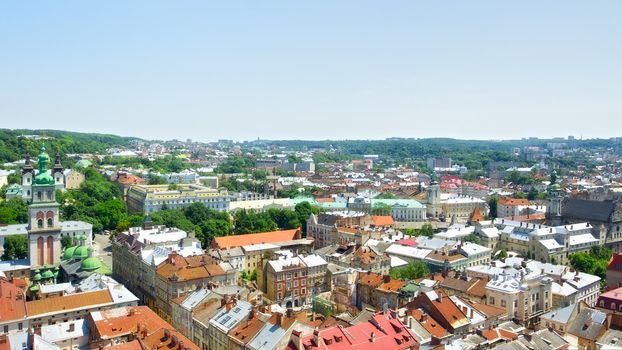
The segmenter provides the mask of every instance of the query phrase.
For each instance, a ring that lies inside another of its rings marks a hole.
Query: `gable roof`
[[[320,331],[316,330],[313,335],[302,339],[303,350],[321,349],[326,350],[347,350],[351,349],[360,350],[374,350],[378,349],[387,350],[392,350],[407,349],[417,345],[417,341],[404,325],[404,324],[397,319],[393,318],[390,314],[378,313],[373,316],[369,321],[345,328],[337,326],[331,327]]]
[[[372,216],[372,221],[373,225],[378,226],[390,226],[395,224],[394,220],[392,216],[388,215],[385,215],[381,216]]]
[[[3,278],[0,278],[0,322],[4,322],[12,320],[21,319],[26,316],[25,297],[23,292],[14,284]]]
[[[564,198],[562,208],[562,215],[565,217],[588,220],[607,222],[616,208],[616,202],[610,200],[608,201],[603,201],[587,200],[575,198]]]
[[[499,205],[510,206],[528,206],[529,204],[529,200],[527,199],[519,199],[505,196],[500,198],[499,197],[498,203]]]
[[[28,316],[38,315],[61,311],[68,312],[66,311],[112,303],[113,301],[112,297],[108,289],[95,291],[71,294],[60,297],[35,300],[26,302],[26,307]]]
[[[214,248],[220,248],[218,249],[239,247],[256,244],[289,241],[302,238],[300,229],[292,229],[290,230],[275,231],[249,234],[244,234],[219,237],[215,237],[212,244]]]

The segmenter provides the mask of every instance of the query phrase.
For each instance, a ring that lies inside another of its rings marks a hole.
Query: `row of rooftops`
[[[487,276],[490,280],[486,288],[513,293],[529,288],[524,284],[531,280],[551,280],[549,282],[553,284],[552,288],[563,292],[562,288],[571,294],[589,287],[597,285],[601,280],[598,276],[576,271],[565,265],[558,265],[520,258],[506,258],[505,261],[494,261],[489,265],[482,265],[467,267],[466,271],[468,275]]]
[[[54,297],[30,301],[26,301],[24,291],[13,283],[5,278],[0,278],[0,298],[3,300],[0,303],[0,322],[4,322],[29,318],[38,318],[59,313],[64,313],[91,308],[136,302],[139,300],[122,285],[119,284],[112,280],[103,284],[85,284],[83,290],[77,292],[65,293],[60,297]],[[47,286],[49,292],[54,292],[54,285]],[[61,284],[63,291],[69,290],[67,285]]]

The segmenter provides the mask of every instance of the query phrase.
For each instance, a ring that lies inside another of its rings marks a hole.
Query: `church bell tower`
[[[59,203],[57,203],[55,197],[56,183],[54,177],[48,172],[50,160],[49,156],[45,151],[45,147],[42,147],[41,152],[38,157],[38,168],[37,173],[32,180],[30,204],[28,208],[28,224],[29,254],[30,264],[32,268],[40,267],[46,265],[57,265],[61,259],[61,229],[59,217]]]

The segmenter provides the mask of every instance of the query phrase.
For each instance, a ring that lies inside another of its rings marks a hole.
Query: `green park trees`
[[[9,260],[22,259],[27,257],[28,253],[28,243],[26,235],[10,235],[5,238],[3,249],[2,260]]]

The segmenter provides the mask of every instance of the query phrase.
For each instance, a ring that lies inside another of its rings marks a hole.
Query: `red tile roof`
[[[373,225],[378,226],[391,226],[395,224],[394,219],[390,216],[372,216],[372,219]]]
[[[66,312],[70,310],[80,309],[103,304],[109,304],[113,302],[113,300],[108,289],[96,291],[77,293],[64,296],[30,301],[26,303],[27,312],[29,316],[38,315],[61,311]]]
[[[198,350],[200,348],[162,319],[146,306],[136,306],[134,307],[124,307],[102,311],[92,312],[88,317],[89,327],[91,330],[91,336],[95,342],[116,339],[122,339],[130,335],[134,335],[143,349],[171,349],[182,343],[184,347],[194,350]],[[122,350],[135,349],[134,345],[127,344]]]
[[[222,249],[238,247],[255,244],[289,241],[302,238],[300,229],[293,229],[291,230],[287,230],[247,234],[243,234],[219,237],[214,238],[212,244],[212,248],[218,249]]]
[[[377,313],[369,321],[345,328],[337,326],[314,332],[314,335],[308,336],[302,339],[303,349],[298,350],[313,350],[317,349],[328,350],[376,350],[380,349],[385,350],[398,350],[409,349],[412,347],[418,347],[418,343],[412,335],[398,319],[394,319],[390,314]]]
[[[331,197],[329,198],[316,198],[316,202],[321,203],[330,203],[335,202],[335,199]]]
[[[510,206],[528,206],[529,204],[529,200],[527,199],[518,199],[510,197],[505,196],[500,198],[499,197],[498,203],[499,205]]]
[[[397,244],[403,245],[406,246],[417,246],[417,244],[418,244],[416,240],[411,238],[405,238],[407,239],[402,239],[395,242]]]
[[[485,220],[485,218],[482,214],[478,207],[475,207],[469,218],[469,222],[472,224],[476,223],[477,222]]]
[[[14,284],[3,278],[0,278],[0,322],[4,322],[19,319],[23,319],[26,315],[25,298],[22,290]]]
[[[419,309],[415,309],[410,312],[411,316],[418,322],[435,338],[442,339],[449,336],[451,334],[447,330],[440,325],[437,321]]]
[[[499,328],[493,328],[482,331],[482,335],[487,339],[490,344],[501,340],[508,341],[514,340],[518,338],[517,334],[507,330]]]

